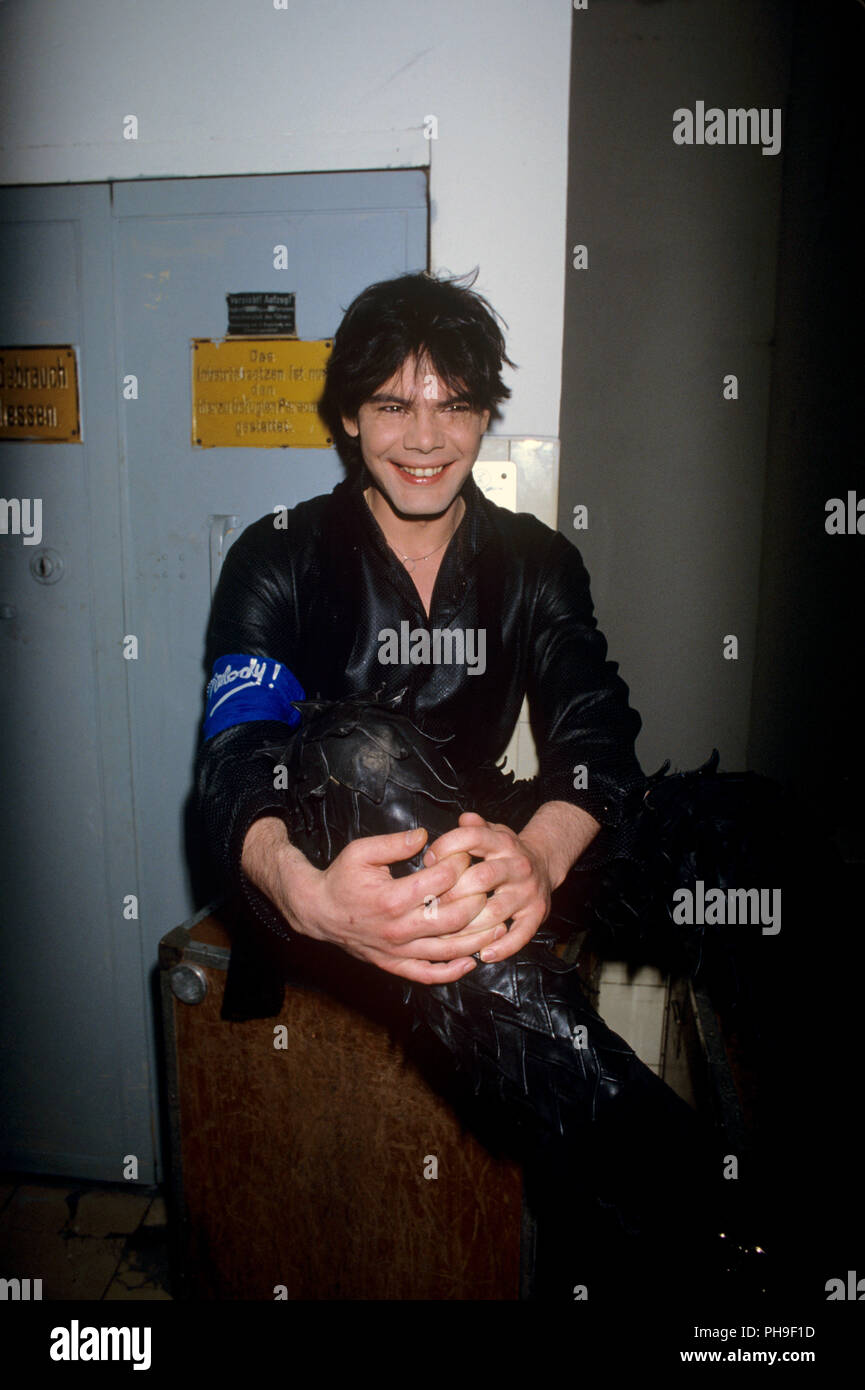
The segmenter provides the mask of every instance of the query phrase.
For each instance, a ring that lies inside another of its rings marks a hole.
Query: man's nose
[[[444,431],[438,413],[425,401],[410,413],[404,436],[405,447],[423,452],[430,452],[444,445]]]

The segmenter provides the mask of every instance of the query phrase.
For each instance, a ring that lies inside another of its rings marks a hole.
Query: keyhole
[[[61,578],[64,569],[63,560],[57,552],[49,548],[45,548],[36,553],[30,561],[31,574],[36,581],[43,584],[54,584]]]

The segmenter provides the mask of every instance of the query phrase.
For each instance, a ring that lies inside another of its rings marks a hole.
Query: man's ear
[[[357,438],[359,434],[359,426],[356,419],[352,419],[346,416],[342,416],[342,423],[346,434],[353,438]]]
[[[489,425],[491,414],[490,410],[487,409],[482,412],[481,419],[481,432],[485,433]]]

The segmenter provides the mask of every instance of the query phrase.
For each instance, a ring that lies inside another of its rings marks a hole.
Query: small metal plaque
[[[220,341],[205,339],[192,339],[192,443],[201,447],[288,447],[325,448],[333,442],[318,412],[332,340],[303,341],[284,338],[237,337]]]
[[[296,336],[295,317],[295,307],[296,297],[294,293],[272,292],[247,292],[226,294],[228,309],[228,334],[244,336],[258,335],[273,336]]]
[[[0,440],[24,440],[48,442],[81,442],[80,414],[76,356],[72,345],[0,348]]]

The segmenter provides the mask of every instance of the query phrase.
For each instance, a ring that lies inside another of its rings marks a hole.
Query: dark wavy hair
[[[426,272],[406,274],[368,286],[349,306],[334,338],[319,409],[348,469],[358,466],[361,460],[360,442],[345,433],[341,417],[356,420],[360,407],[410,358],[428,357],[435,371],[449,389],[458,392],[477,411],[489,410],[492,418],[497,417],[499,404],[512,394],[501,378],[502,365],[516,366],[506,355],[504,336],[498,322],[505,323],[482,296],[470,288],[479,274],[477,268],[466,276],[438,278]]]

